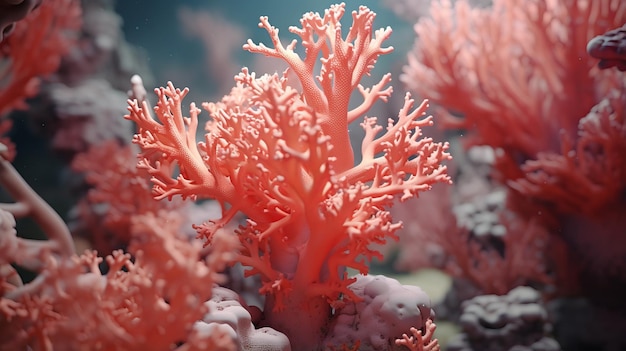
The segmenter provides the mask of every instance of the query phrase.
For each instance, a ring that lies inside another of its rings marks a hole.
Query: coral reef
[[[1,149],[0,184],[15,202],[0,205],[0,349],[180,350],[307,350],[368,348],[379,350],[438,350],[433,313],[423,290],[382,276],[348,276],[349,267],[366,275],[370,259],[383,256],[374,245],[394,239],[401,223],[394,222],[388,210],[398,201],[404,201],[450,180],[444,162],[449,159],[448,145],[424,136],[421,129],[433,124],[433,116],[426,116],[427,101],[417,104],[408,93],[396,117],[387,119],[386,129],[367,114],[375,103],[391,97],[390,73],[368,88],[360,84],[363,77],[370,74],[379,57],[394,49],[382,45],[391,33],[391,28],[373,29],[375,13],[363,5],[351,13],[352,25],[344,34],[341,22],[346,4],[331,5],[323,14],[308,12],[291,32],[300,38],[305,55],[301,56],[297,40],[285,46],[267,17],[261,17],[259,26],[269,32],[272,47],[247,41],[244,50],[283,59],[295,75],[257,75],[244,68],[235,78],[235,87],[221,101],[201,104],[210,117],[201,136],[200,111],[193,102],[186,113],[181,108],[189,89],[176,89],[172,83],[155,90],[157,100],[153,110],[140,76],[133,77],[126,118],[137,126],[130,146],[122,123],[109,123],[108,118],[115,114],[115,102],[102,102],[105,97],[119,98],[116,80],[102,77],[121,42],[118,18],[107,10],[107,3],[84,3],[84,25],[78,37],[77,2],[64,15],[57,10],[69,0],[49,0],[30,14],[54,16],[60,25],[45,33],[46,41],[57,36],[74,38],[70,51],[60,40],[45,69],[21,75],[31,83],[56,70],[47,94],[62,128],[53,128],[51,147],[68,150],[73,171],[85,173],[80,188],[88,193],[74,209],[73,235],[79,233],[101,252],[90,249],[79,255],[66,223],[27,184],[9,163],[10,147]],[[256,294],[262,306],[248,305],[238,293],[224,288],[226,266],[238,263],[247,268],[246,276],[257,275],[261,284]],[[36,93],[14,84],[12,74],[0,94],[0,112],[26,108],[25,99]],[[23,239],[14,217],[32,218],[45,237],[40,240]],[[6,41],[15,55],[25,48],[12,41],[24,22],[24,33],[41,33],[43,21],[31,22],[27,16]],[[355,146],[349,136],[348,124],[361,119],[365,138]],[[201,212],[204,218],[193,226],[205,245],[191,237],[182,226]],[[330,326],[353,332],[350,340],[332,340]],[[341,324],[352,309],[368,324]],[[33,272],[34,280],[22,280],[15,267]],[[18,61],[10,58],[9,72],[20,72]],[[207,204],[218,204],[219,215],[215,215]],[[378,341],[369,337],[374,328],[379,332]],[[98,125],[103,126],[91,135],[86,131]],[[61,65],[60,55],[68,55]]]

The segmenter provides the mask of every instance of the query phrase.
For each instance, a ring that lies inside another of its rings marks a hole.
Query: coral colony
[[[92,160],[124,173],[88,175],[87,181],[96,186],[89,199],[93,202],[108,200],[118,220],[104,220],[105,225],[124,227],[129,237],[127,251],[117,250],[102,258],[93,251],[74,256],[68,232],[48,205],[33,193],[5,159],[2,164],[2,183],[16,201],[3,210],[3,258],[2,341],[7,348],[62,349],[220,349],[309,350],[334,349],[438,349],[428,297],[418,287],[402,285],[388,277],[367,275],[367,261],[381,254],[371,246],[393,238],[402,224],[393,222],[388,210],[396,198],[405,200],[429,189],[434,183],[450,183],[443,161],[449,159],[448,143],[436,143],[422,135],[422,128],[433,123],[425,114],[427,102],[416,104],[408,93],[396,119],[389,119],[384,127],[366,113],[379,100],[386,101],[392,92],[389,73],[371,87],[363,87],[359,81],[370,72],[379,57],[393,50],[382,45],[392,32],[390,28],[374,30],[375,13],[363,6],[351,13],[352,24],[346,31],[340,22],[346,12],[344,3],[330,7],[323,15],[308,12],[291,32],[299,37],[304,53],[297,53],[297,40],[284,47],[267,17],[261,17],[260,27],[268,31],[273,46],[248,42],[243,49],[283,59],[295,75],[257,75],[245,68],[235,78],[235,88],[219,102],[201,104],[210,117],[202,141],[196,141],[202,111],[192,102],[186,112],[182,102],[189,90],[176,88],[172,83],[155,90],[158,102],[150,109],[140,77],[133,77],[133,94],[126,117],[138,126],[133,142],[141,148],[135,171],[124,166],[125,151],[112,144],[101,145],[75,161],[74,168],[88,170]],[[220,217],[193,225],[207,249],[176,235],[181,225],[180,206],[157,205],[157,200],[212,200],[219,202]],[[250,307],[234,292],[215,285],[223,281],[218,272],[234,261],[247,267],[246,276],[259,275],[262,284],[258,292],[264,297],[264,306]],[[45,232],[49,240],[35,243],[15,236],[13,216],[32,216]],[[360,145],[351,145],[347,125],[359,119],[366,133]],[[10,263],[38,271],[36,280],[23,284]],[[220,231],[244,214],[245,222],[227,233]],[[142,189],[149,194],[146,178],[151,179],[153,199],[137,193]],[[122,212],[121,207],[135,204],[137,212]],[[361,148],[362,158],[355,160],[353,147]],[[349,277],[346,268],[357,269],[361,274]],[[42,6],[38,11],[53,13],[55,9]],[[352,104],[355,91],[361,99]]]
[[[409,89],[436,102],[446,128],[463,128],[469,136],[450,135],[451,144],[424,135],[424,128],[434,124],[427,101],[418,102],[408,92],[393,116],[371,117],[375,104],[392,100],[391,74],[385,74],[364,86],[380,56],[393,51],[386,43],[392,28],[374,29],[375,13],[363,5],[346,15],[346,4],[331,5],[323,14],[308,12],[289,31],[295,39],[286,43],[265,15],[258,26],[269,34],[269,43],[242,42],[244,51],[273,58],[289,67],[282,73],[264,74],[244,67],[234,78],[234,87],[221,100],[199,104],[184,102],[190,91],[169,83],[148,95],[140,75],[132,75],[126,115],[117,112],[124,104],[114,86],[125,86],[136,67],[119,58],[125,44],[118,31],[121,21],[106,2],[0,0],[0,131],[6,134],[13,128],[7,113],[30,108],[26,100],[40,94],[56,114],[50,146],[68,160],[67,168],[85,177],[72,181],[80,194],[66,222],[27,183],[12,164],[20,150],[7,136],[0,138],[0,186],[4,191],[0,217],[0,350],[296,350],[389,350],[440,351],[433,305],[424,290],[383,275],[369,274],[371,260],[390,260],[403,271],[436,266],[455,279],[450,293],[437,308],[437,317],[460,326],[456,338],[447,342],[448,350],[582,350],[581,334],[597,336],[583,341],[594,350],[619,346],[620,315],[626,286],[623,237],[626,181],[626,34],[626,2],[611,0],[505,0],[483,1],[433,1],[429,11],[416,11],[418,36],[401,79]],[[582,295],[590,321],[569,333],[567,313],[584,313],[565,300]],[[42,230],[44,240],[31,239],[20,227],[25,218]],[[449,151],[460,141],[468,148],[452,160]],[[364,132],[360,140],[349,134],[349,126],[358,123]],[[397,8],[410,9],[412,5],[398,1]]]

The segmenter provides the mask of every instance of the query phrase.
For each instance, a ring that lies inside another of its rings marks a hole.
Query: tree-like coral
[[[442,105],[451,112],[463,114],[461,119],[449,116],[450,125],[471,129],[469,144],[489,145],[499,150],[497,169],[504,179],[514,179],[524,176],[519,166],[528,159],[535,159],[540,152],[560,152],[562,148],[560,133],[574,141],[578,131],[578,121],[612,89],[623,85],[623,79],[611,72],[595,69],[596,60],[588,56],[585,51],[587,42],[596,35],[624,23],[626,10],[623,2],[615,0],[587,1],[576,0],[558,1],[542,1],[496,0],[490,8],[482,9],[473,8],[464,0],[451,5],[449,1],[434,3],[431,8],[432,18],[422,20],[415,27],[418,38],[414,51],[409,56],[409,64],[402,79],[410,88]]]
[[[409,350],[414,351],[440,351],[441,349],[437,339],[433,338],[436,327],[436,325],[430,320],[426,322],[424,334],[422,331],[415,328],[411,328],[411,336],[404,334],[402,339],[396,340],[396,344],[406,346]]]
[[[401,79],[412,89],[435,101],[448,111],[448,126],[466,129],[468,145],[485,145],[493,148],[496,156],[494,166],[496,179],[508,188],[507,207],[528,223],[549,234],[544,237],[548,244],[558,246],[560,250],[550,250],[550,259],[558,265],[550,270],[558,281],[571,280],[572,290],[581,292],[598,306],[622,307],[621,298],[626,290],[623,237],[626,179],[624,172],[626,161],[625,129],[626,77],[618,68],[622,32],[618,29],[626,20],[626,3],[618,0],[546,0],[495,0],[490,8],[472,8],[466,0],[458,0],[453,7],[450,0],[432,4],[431,19],[424,19],[414,26],[419,37]]]
[[[142,148],[139,166],[152,174],[154,198],[214,198],[222,204],[222,218],[197,226],[198,233],[211,243],[215,230],[225,225],[239,212],[247,215],[247,224],[237,231],[241,245],[237,260],[250,268],[248,274],[260,274],[264,284],[261,292],[267,294],[265,322],[286,333],[297,349],[315,349],[334,303],[341,297],[355,297],[348,286],[355,280],[345,278],[344,267],[351,267],[365,273],[369,270],[364,261],[380,255],[370,244],[383,242],[394,235],[400,224],[394,223],[388,211],[396,197],[404,200],[430,188],[432,184],[449,181],[443,161],[449,158],[447,143],[436,143],[422,136],[421,128],[432,124],[432,117],[424,117],[428,104],[424,102],[416,107],[408,94],[396,120],[389,118],[386,130],[370,116],[361,123],[366,133],[361,145],[363,157],[355,164],[353,148],[348,133],[348,124],[360,118],[379,100],[386,101],[391,93],[388,74],[368,89],[358,84],[364,75],[369,74],[378,57],[392,50],[381,46],[392,29],[373,30],[374,13],[364,6],[352,13],[353,23],[344,39],[340,22],[346,5],[333,5],[323,16],[316,13],[305,14],[301,20],[302,28],[291,27],[290,31],[301,38],[306,55],[302,59],[296,51],[296,39],[286,47],[281,44],[277,31],[263,16],[259,25],[269,32],[274,48],[248,42],[243,49],[284,59],[295,73],[302,90],[295,89],[286,75],[266,75],[259,77],[245,69],[236,77],[237,86],[221,102],[202,105],[213,119],[207,123],[204,142],[196,142],[200,110],[192,102],[188,117],[182,112],[182,101],[189,89],[176,89],[172,84],[155,90],[158,97],[153,116],[147,102],[130,101],[128,118],[137,124],[139,131],[133,141]],[[364,100],[351,110],[349,104],[353,91],[359,92]],[[312,324],[305,331],[298,327],[304,320]],[[319,75],[313,73],[318,59],[322,63]]]

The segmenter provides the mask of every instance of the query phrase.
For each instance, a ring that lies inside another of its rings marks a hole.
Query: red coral
[[[389,74],[369,89],[362,87],[358,81],[371,70],[379,55],[392,50],[380,46],[390,33],[390,28],[372,31],[372,24],[375,14],[365,7],[353,12],[353,25],[343,40],[339,21],[344,13],[344,4],[333,6],[322,15],[310,13],[304,15],[301,28],[290,29],[301,38],[307,54],[303,60],[294,51],[296,41],[284,48],[278,38],[278,31],[262,16],[260,24],[270,35],[275,48],[249,43],[244,46],[247,50],[283,58],[295,72],[302,87],[301,92],[291,86],[287,76],[267,75],[258,78],[245,68],[236,78],[237,86],[228,97],[216,104],[202,104],[214,120],[207,124],[204,142],[196,143],[199,110],[192,102],[188,118],[182,113],[182,101],[189,89],[176,89],[170,82],[166,88],[155,89],[159,101],[154,109],[158,119],[153,116],[146,102],[129,101],[129,119],[137,123],[139,130],[133,141],[142,148],[139,166],[151,173],[155,198],[171,198],[177,194],[185,198],[214,198],[222,204],[222,219],[198,226],[199,234],[211,241],[214,231],[229,222],[238,211],[248,216],[248,223],[238,231],[241,247],[238,261],[252,268],[248,273],[261,275],[264,282],[263,292],[270,293],[265,311],[280,331],[287,329],[289,338],[305,345],[321,338],[314,333],[294,330],[294,312],[299,311],[319,326],[330,312],[329,300],[351,295],[342,267],[352,267],[367,273],[367,267],[362,260],[379,256],[378,252],[368,246],[393,237],[400,224],[394,223],[386,209],[392,205],[395,196],[406,199],[428,189],[433,183],[449,181],[443,161],[448,159],[447,144],[435,143],[429,138],[422,138],[421,128],[432,124],[432,117],[423,117],[427,108],[426,101],[414,109],[414,101],[408,94],[396,120],[389,119],[386,129],[376,124],[376,118],[366,118],[362,124],[366,134],[361,146],[363,157],[355,166],[353,149],[348,134],[348,124],[360,117],[379,99],[385,101],[391,93]],[[349,109],[350,96],[355,89],[361,93],[363,100],[356,108]],[[315,80],[313,71],[318,55],[323,67]]]
[[[608,207],[622,201],[622,195],[626,187],[626,158],[624,153],[626,149],[626,89],[612,91],[608,97],[597,104],[579,123],[578,138],[575,142],[564,136],[562,154],[541,153],[536,160],[530,160],[521,167],[526,177],[510,182],[510,186],[522,194],[550,203],[561,213],[575,213],[598,216]]]
[[[609,244],[623,232],[623,224],[626,153],[624,126],[624,99],[626,76],[615,70],[599,70],[596,59],[586,54],[587,43],[595,36],[622,25],[626,19],[626,2],[617,0],[585,1],[581,0],[543,1],[494,0],[490,9],[471,8],[465,0],[458,0],[453,7],[449,1],[432,3],[432,19],[420,21],[415,27],[419,38],[405,71],[404,81],[412,88],[441,104],[452,113],[458,113],[462,117],[452,117],[453,126],[469,129],[470,143],[492,146],[497,156],[495,167],[497,178],[509,188],[508,207],[535,225],[546,228],[565,250],[552,254],[554,261],[571,262],[581,288],[588,288],[587,297],[595,296],[595,303],[618,302],[624,291],[623,246]],[[602,59],[615,59],[620,47],[620,30],[606,42],[600,39],[590,42],[590,52]],[[583,264],[594,269],[581,268],[577,262],[595,262]]]
[[[559,152],[561,148],[558,136],[562,132],[572,139],[576,137],[578,121],[613,88],[620,86],[620,77],[611,72],[597,70],[595,60],[584,53],[586,44],[593,36],[623,23],[626,3],[614,0],[584,1],[577,0],[557,1],[534,0],[530,1],[495,0],[492,7],[483,9],[471,8],[466,1],[457,1],[454,7],[448,2],[434,2],[431,11],[433,18],[420,21],[415,28],[419,37],[402,79],[410,88],[439,103],[454,113],[462,113],[463,119],[451,117],[451,125],[471,129],[469,143],[487,145],[497,148],[501,157],[497,169],[505,180],[521,177],[520,163],[537,157],[540,152]]]
[[[22,287],[13,288],[0,298],[5,307],[0,316],[0,346],[10,349],[25,349],[27,345],[36,349],[76,349],[89,345],[91,349],[102,350],[171,349],[177,342],[186,341],[185,349],[197,349],[197,345],[217,343],[221,335],[195,335],[191,328],[206,312],[205,301],[210,298],[212,284],[222,281],[218,273],[232,257],[229,253],[232,248],[232,239],[224,237],[216,241],[216,251],[205,261],[200,260],[201,247],[176,238],[177,218],[160,212],[157,218],[154,214],[134,217],[134,240],[130,250],[135,256],[117,251],[105,258],[109,273],[103,276],[98,266],[103,260],[93,252],[67,258],[44,257],[45,267],[34,281]]]
[[[59,67],[61,58],[70,48],[81,25],[81,17],[80,2],[76,0],[47,0],[41,2],[40,6],[29,14],[25,19],[16,24],[14,32],[4,41],[0,45],[0,61],[4,64],[0,74],[0,116],[14,109],[25,109],[25,99],[33,97],[38,92],[39,78],[55,72]]]

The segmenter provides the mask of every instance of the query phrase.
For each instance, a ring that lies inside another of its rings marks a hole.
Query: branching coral
[[[411,328],[411,336],[404,334],[402,339],[396,340],[396,345],[401,345],[406,346],[409,350],[414,351],[437,351],[441,350],[437,339],[433,339],[434,331],[435,333],[436,325],[430,320],[426,322],[424,334],[423,332],[415,328]]]
[[[232,239],[226,237],[218,240],[215,254],[205,261],[199,259],[200,247],[179,239],[174,234],[178,224],[176,218],[163,213],[135,217],[134,239],[128,254],[118,250],[105,258],[108,274],[102,273],[99,267],[104,259],[89,251],[80,256],[58,257],[42,252],[39,259],[43,265],[35,281],[22,286],[13,286],[6,275],[2,276],[3,288],[0,300],[0,347],[10,349],[21,349],[31,347],[37,350],[68,349],[79,349],[89,345],[89,349],[100,350],[171,349],[177,342],[185,341],[185,349],[193,349],[194,345],[215,344],[220,337],[218,333],[207,335],[194,335],[193,326],[207,310],[204,303],[211,295],[211,285],[222,280],[218,273],[231,258]],[[3,238],[11,234],[2,232]]]
[[[595,60],[585,54],[586,42],[596,35],[623,23],[626,15],[625,3],[617,0],[586,1],[578,0],[556,1],[542,1],[496,0],[489,9],[472,9],[466,1],[457,1],[453,8],[448,0],[433,4],[431,11],[433,17],[419,22],[415,28],[419,37],[402,80],[412,89],[435,101],[451,111],[463,115],[462,119],[452,118],[449,122],[458,127],[472,128],[470,144],[486,144],[500,150],[498,170],[506,180],[520,177],[519,164],[526,160],[535,158],[539,152],[560,152],[559,132],[572,139],[576,138],[578,121],[613,88],[620,86],[620,78],[612,73],[595,69]],[[516,65],[504,64],[515,61]]]
[[[587,49],[601,59],[608,59],[619,50],[620,36],[595,39],[587,46],[589,40],[623,24],[626,19],[626,2],[614,0],[588,1],[584,0],[542,1],[495,0],[492,7],[481,9],[471,7],[463,0],[452,6],[449,1],[434,3],[431,9],[433,18],[420,21],[415,28],[419,38],[402,78],[410,87],[441,104],[449,113],[451,126],[467,129],[469,144],[487,145],[493,148],[497,157],[494,166],[497,180],[508,187],[507,207],[529,222],[550,232],[549,244],[566,245],[566,250],[551,254],[552,261],[569,262],[572,271],[579,271],[578,262],[585,262],[587,273],[578,277],[587,296],[598,295],[597,302],[602,304],[610,300],[617,303],[624,290],[623,245],[606,244],[622,234],[625,188],[624,100],[626,76],[616,69],[599,69],[597,59],[587,55]],[[616,269],[621,277],[619,285],[614,281]]]
[[[578,137],[575,143],[564,136],[563,149],[562,154],[540,153],[535,160],[529,160],[521,169],[526,173],[526,177],[509,183],[512,188],[522,193],[554,204],[560,213],[578,213],[597,216],[605,212],[608,206],[616,206],[622,199],[622,192],[626,190],[626,159],[623,154],[626,149],[626,84],[624,89],[611,91],[607,97],[594,106],[588,114],[580,119],[578,126]]]
[[[39,7],[27,15],[25,19],[16,24],[13,33],[0,44],[0,61],[3,65],[0,71],[0,117],[12,110],[25,108],[25,99],[33,97],[37,93],[39,84],[39,78],[53,73],[59,66],[62,55],[68,51],[74,40],[81,23],[79,2],[75,0],[54,0],[52,1],[42,1]],[[32,1],[25,0],[23,4],[32,4]]]
[[[264,283],[262,292],[268,295],[265,311],[265,322],[286,333],[294,343],[296,349],[315,348],[331,312],[330,303],[343,296],[355,297],[348,286],[354,281],[345,277],[344,267],[353,267],[366,274],[365,260],[381,255],[369,246],[393,237],[400,224],[394,223],[386,209],[391,206],[395,197],[407,199],[429,189],[432,184],[449,181],[443,161],[449,158],[447,143],[436,143],[422,136],[421,128],[432,124],[432,117],[424,117],[427,102],[414,107],[414,101],[408,94],[396,120],[389,119],[386,130],[371,117],[364,119],[365,136],[361,146],[363,158],[355,165],[353,149],[348,134],[348,124],[360,118],[379,100],[386,101],[391,93],[389,74],[368,89],[358,84],[363,76],[369,74],[378,57],[393,50],[381,46],[392,30],[388,28],[373,31],[374,12],[363,6],[352,13],[353,24],[344,39],[340,22],[346,5],[333,5],[323,16],[316,13],[305,14],[301,21],[302,28],[291,27],[290,31],[301,38],[306,53],[302,59],[296,51],[296,39],[286,47],[281,44],[277,30],[262,16],[260,26],[269,32],[274,48],[248,42],[243,49],[284,59],[296,75],[302,90],[294,88],[286,75],[266,75],[259,77],[245,69],[235,78],[237,85],[221,102],[202,105],[212,117],[203,142],[196,141],[200,110],[192,102],[188,118],[182,111],[182,101],[189,89],[176,89],[172,84],[155,90],[158,97],[153,116],[146,102],[130,101],[128,118],[138,124],[139,130],[133,141],[143,149],[138,166],[152,174],[154,198],[214,198],[222,204],[222,219],[196,226],[199,234],[211,243],[214,231],[230,222],[239,211],[248,217],[247,224],[237,232],[241,245],[237,260],[250,268],[249,274],[260,274]],[[352,91],[358,91],[364,99],[354,109],[348,109]],[[312,322],[305,331],[293,324],[295,320]],[[319,59],[322,68],[317,76],[313,72]]]

